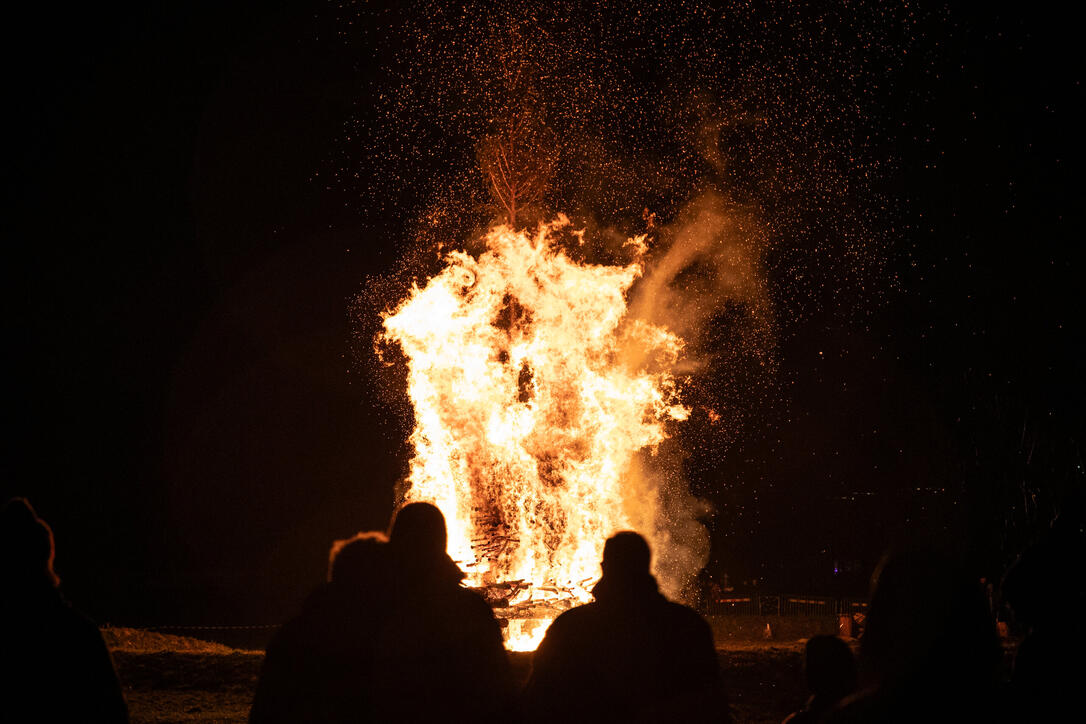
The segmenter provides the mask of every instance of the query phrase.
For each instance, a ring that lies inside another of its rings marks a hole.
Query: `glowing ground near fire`
[[[477,256],[458,251],[448,255],[446,267],[384,317],[383,340],[399,344],[408,361],[408,393],[414,410],[413,455],[405,498],[436,503],[448,519],[450,556],[467,572],[469,585],[497,589],[503,606],[524,611],[508,628],[511,647],[532,649],[556,611],[590,599],[604,540],[619,529],[643,531],[659,552],[669,541],[652,482],[637,457],[668,438],[668,424],[688,417],[674,372],[684,343],[668,329],[628,315],[627,292],[643,271],[644,238],[626,242],[633,261],[620,267],[575,262],[556,240],[560,233],[575,243],[584,237],[562,217],[529,233],[498,226],[485,237],[485,250]]]

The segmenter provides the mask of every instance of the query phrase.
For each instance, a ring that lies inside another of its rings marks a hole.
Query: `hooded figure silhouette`
[[[529,721],[622,721],[645,722],[682,721],[702,722],[731,720],[719,681],[717,659],[710,627],[695,611],[662,597],[650,572],[651,552],[644,538],[633,532],[619,532],[606,542],[601,565],[603,575],[593,591],[596,601],[564,612],[551,625],[533,658],[533,669],[525,693],[525,718]]]

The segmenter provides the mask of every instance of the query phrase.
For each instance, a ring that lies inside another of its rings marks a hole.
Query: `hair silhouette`
[[[3,578],[9,585],[18,586],[45,584],[52,586],[60,585],[54,570],[55,549],[53,533],[49,525],[38,517],[30,503],[24,498],[12,498],[0,512],[0,548],[3,564]]]
[[[362,532],[351,538],[335,541],[330,549],[329,560],[328,581],[361,588],[368,586],[378,587],[385,584],[388,573],[388,556],[384,549],[387,539],[382,532]]]

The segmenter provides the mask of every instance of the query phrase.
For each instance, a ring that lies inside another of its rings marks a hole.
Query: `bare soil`
[[[111,650],[128,700],[132,721],[136,724],[245,722],[263,659],[263,652],[233,649],[217,643],[141,630],[111,628],[102,631]],[[802,672],[803,640],[783,642],[724,642],[718,648],[724,680],[736,721],[762,724],[777,723],[803,703],[805,696]],[[530,654],[513,654],[513,669],[522,680],[527,677],[530,666]]]

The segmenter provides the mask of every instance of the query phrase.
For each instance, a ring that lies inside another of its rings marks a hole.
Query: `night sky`
[[[478,65],[454,76],[464,49],[443,43],[439,27],[455,39],[465,26],[443,20],[436,4],[264,2],[67,10],[23,8],[7,20],[8,199],[4,272],[8,395],[3,495],[26,494],[56,531],[58,572],[71,599],[98,620],[122,624],[275,623],[319,580],[330,540],[386,524],[407,458],[405,412],[368,353],[377,297],[418,271],[420,219],[437,207],[447,212],[433,230],[455,245],[474,230],[472,137],[486,122],[465,112],[480,101]],[[1084,485],[1080,186],[1082,89],[1078,29],[1068,18],[1027,5],[1012,12],[907,4],[763,9],[665,1],[638,15],[632,9],[578,10],[585,23],[538,19],[560,42],[568,31],[594,53],[576,77],[590,90],[576,101],[611,125],[594,128],[623,152],[606,167],[622,182],[603,186],[588,172],[555,185],[553,203],[581,203],[599,224],[625,229],[650,205],[666,220],[706,182],[761,211],[771,239],[764,269],[774,305],[773,345],[757,352],[773,371],[702,388],[735,417],[727,432],[692,432],[685,473],[693,490],[713,502],[711,575],[777,592],[857,593],[885,546],[915,537],[940,541],[968,556],[978,575],[998,576],[1018,548],[1047,524],[1068,488]],[[705,106],[672,115],[628,112],[632,106],[660,109],[703,88],[714,98],[727,172],[680,148]],[[586,111],[556,115],[555,126],[575,146]],[[482,28],[503,18],[497,10],[467,23]],[[444,49],[432,56],[404,52],[421,43]]]

